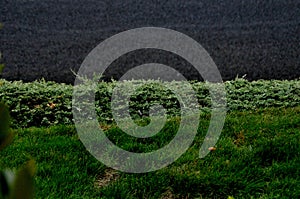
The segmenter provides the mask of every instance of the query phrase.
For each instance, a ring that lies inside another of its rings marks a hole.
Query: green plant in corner
[[[35,165],[33,160],[30,160],[27,164],[22,167],[16,174],[9,170],[0,171],[0,199],[29,199],[33,197],[33,178],[35,171]],[[10,127],[10,117],[8,107],[2,102],[0,102],[0,150],[4,149],[8,145],[9,145],[13,138],[13,133]]]
[[[0,171],[0,199],[28,199],[33,198],[33,178],[35,171],[35,164],[33,160],[31,160],[26,164],[19,170],[18,170],[16,174],[9,170]],[[10,127],[10,117],[9,110],[7,106],[4,102],[0,102],[0,150],[4,149],[8,145],[12,142],[14,136],[11,128]],[[4,64],[0,64],[0,74],[4,68]],[[2,26],[0,22],[0,30]]]

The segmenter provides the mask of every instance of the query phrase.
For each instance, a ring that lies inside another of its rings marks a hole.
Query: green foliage
[[[73,86],[71,85],[48,82],[43,80],[27,83],[20,81],[16,81],[12,82],[4,80],[0,80],[0,100],[4,100],[8,105],[11,112],[13,127],[46,126],[58,124],[72,124],[72,102]],[[262,80],[250,82],[243,79],[236,79],[236,80],[224,82],[227,94],[227,107],[229,111],[240,110],[254,110],[259,108],[276,107],[292,107],[297,106],[300,102],[300,80],[286,81],[272,80],[268,81]],[[170,90],[157,87],[157,81],[144,82],[146,85],[139,88],[135,94],[131,96],[130,109],[132,116],[138,118],[147,116],[150,106],[155,102],[161,103],[167,110],[167,113],[172,116],[178,115],[180,109],[176,96]],[[94,91],[83,86],[77,95],[84,95],[90,92],[95,92],[95,108],[100,122],[113,122],[111,110],[111,98],[113,89],[116,87],[116,82],[109,83],[99,82]],[[208,89],[206,84],[202,82],[190,82],[197,95],[200,108],[203,112],[209,112],[211,104],[211,100]],[[124,83],[124,87],[129,88],[138,83],[134,81],[128,81]],[[172,85],[180,89],[180,82],[171,82]],[[126,88],[122,95],[127,96]],[[117,104],[122,104],[120,100]],[[120,105],[120,109],[125,108]]]
[[[72,87],[61,84],[56,84],[52,82],[41,81],[32,83],[23,83],[19,81],[13,82],[9,82],[4,80],[0,82],[0,99],[5,100],[9,107],[10,107],[11,115],[13,119],[13,127],[38,126],[47,126],[51,124],[66,123],[64,124],[71,123],[72,114],[71,111],[71,101]]]

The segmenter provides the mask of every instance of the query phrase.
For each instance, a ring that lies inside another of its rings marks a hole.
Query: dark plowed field
[[[2,77],[11,80],[20,80],[30,81],[43,77],[48,80],[71,83],[74,81],[74,76],[69,69],[77,71],[85,57],[95,46],[105,39],[119,32],[137,27],[152,26],[170,28],[186,34],[200,43],[211,55],[218,67],[224,80],[228,80],[246,74],[249,80],[262,79],[294,79],[300,77],[300,0],[211,0],[207,1],[191,0],[152,1],[144,0],[135,0],[131,1],[119,0],[114,1],[84,0],[0,0],[0,20],[4,25],[0,33],[0,50],[3,56],[2,62],[6,65]],[[156,61],[179,67],[181,72],[190,79],[198,78],[189,65],[182,60],[167,53],[153,50],[147,51],[143,50],[123,56],[114,63],[109,69],[106,76],[113,74],[115,79],[125,72],[126,67],[148,62]]]

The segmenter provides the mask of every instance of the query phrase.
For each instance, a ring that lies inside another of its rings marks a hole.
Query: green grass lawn
[[[36,198],[163,198],[227,198],[231,195],[235,198],[300,198],[300,106],[292,108],[278,108],[258,109],[251,111],[233,111],[228,113],[223,131],[214,151],[202,159],[197,158],[202,141],[208,127],[210,118],[208,114],[201,118],[197,136],[189,150],[174,163],[158,171],[142,174],[121,173],[108,168],[88,153],[78,137],[74,126],[61,125],[39,128],[34,127],[15,130],[16,135],[12,144],[0,152],[0,170],[6,168],[18,168],[31,158],[35,160],[37,165],[37,171],[35,179],[35,186]],[[164,139],[159,138],[150,142],[133,143],[139,141],[122,136],[119,129],[113,126],[107,126],[107,135],[125,149],[139,151],[149,145],[155,148],[172,137],[172,132],[166,130]],[[166,124],[166,129],[173,129],[178,125],[178,121],[172,120]]]

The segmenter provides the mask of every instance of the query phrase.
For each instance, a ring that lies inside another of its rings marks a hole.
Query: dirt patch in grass
[[[112,183],[119,179],[120,176],[118,171],[115,170],[110,168],[106,168],[108,169],[105,169],[104,173],[99,174],[96,178],[95,185],[95,187],[100,188],[107,186],[111,183]]]
[[[160,199],[175,199],[176,198],[172,191],[172,190],[169,189],[161,195]]]

